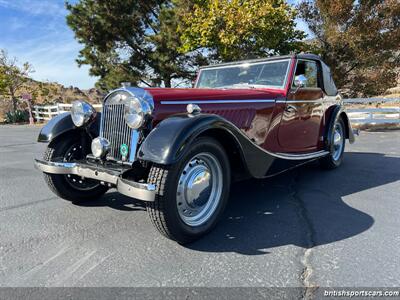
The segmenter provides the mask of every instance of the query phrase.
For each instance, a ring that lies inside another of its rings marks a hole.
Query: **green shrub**
[[[28,111],[24,110],[18,110],[14,112],[10,111],[6,113],[5,119],[5,123],[15,123],[28,122],[29,120],[29,115]]]

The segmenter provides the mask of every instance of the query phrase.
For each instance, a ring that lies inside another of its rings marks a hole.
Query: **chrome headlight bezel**
[[[148,102],[135,96],[131,96],[126,100],[124,110],[124,117],[127,124],[131,129],[137,129],[142,128],[146,121],[146,117],[152,114],[152,108]]]
[[[102,137],[98,137],[94,139],[91,144],[91,150],[93,155],[97,158],[103,158],[106,156],[110,149],[110,142],[106,139]]]
[[[97,114],[97,113],[93,106],[85,101],[81,100],[77,100],[72,103],[71,112],[71,117],[73,122],[77,127],[81,127],[89,123],[93,120],[94,120]]]

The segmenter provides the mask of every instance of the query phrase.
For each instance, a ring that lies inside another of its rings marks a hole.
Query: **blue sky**
[[[75,61],[82,46],[74,39],[73,33],[66,24],[65,19],[67,12],[65,8],[63,0],[0,0],[0,48],[7,50],[10,56],[16,56],[20,62],[29,61],[33,66],[35,71],[31,76],[38,80],[43,80],[56,81],[67,86],[71,85],[86,89],[94,86],[96,78],[89,76],[87,65],[79,68]]]
[[[31,75],[35,79],[43,81],[55,81],[67,86],[73,85],[83,89],[92,88],[97,78],[89,76],[88,66],[83,66],[79,68],[75,61],[82,46],[74,39],[73,33],[66,24],[65,19],[67,12],[64,5],[64,0],[0,0],[0,48],[7,50],[10,56],[16,56],[21,63],[28,61],[34,66],[35,72]],[[305,26],[303,22],[299,21],[297,27],[304,30]],[[298,2],[298,0],[288,0],[292,4]],[[76,0],[69,2],[76,2]]]

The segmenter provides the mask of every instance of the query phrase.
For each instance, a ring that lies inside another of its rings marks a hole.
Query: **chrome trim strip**
[[[139,139],[139,134],[138,130],[132,130],[131,138],[131,142],[129,152],[129,160],[130,162],[134,162],[136,159],[136,155]]]
[[[280,104],[283,103],[322,103],[326,101],[323,100],[278,100],[275,102]]]
[[[280,103],[278,104],[285,103],[322,103],[325,101],[323,100],[283,100],[263,99],[254,99],[250,100],[196,100],[174,101],[176,100],[168,101],[161,101],[161,104],[170,105],[176,105],[182,104],[180,105],[195,104],[218,104],[251,103]]]
[[[273,153],[274,156],[280,158],[290,160],[301,160],[312,159],[321,157],[325,156],[329,154],[329,151],[322,150],[320,151],[310,153],[302,154],[282,153]]]
[[[175,101],[161,101],[161,104],[167,104],[171,105],[172,104],[180,104],[184,105],[191,104],[214,104],[241,103],[273,103],[276,101],[273,99],[254,99],[250,100],[203,100]]]
[[[111,171],[99,170],[88,165],[77,163],[73,163],[51,162],[35,159],[34,164],[35,168],[45,173],[54,174],[70,174],[105,182],[115,186],[118,192],[127,196],[144,201],[154,202],[156,186],[153,184],[140,183],[121,178],[121,173],[116,171]]]
[[[244,61],[237,63],[227,64],[223,65],[207,66],[200,69],[202,70],[209,70],[222,69],[238,67],[249,66],[264,64],[268,64],[280,62],[284,62],[289,61],[290,63],[291,58],[286,58],[282,59],[273,60],[257,61],[259,62]]]

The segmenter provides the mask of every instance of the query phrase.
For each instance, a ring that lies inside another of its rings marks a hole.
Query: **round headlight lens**
[[[140,128],[144,123],[145,119],[144,102],[134,97],[133,97],[129,99],[125,105],[125,112],[124,116],[128,126],[131,128],[136,129]]]
[[[96,116],[96,111],[93,107],[93,106],[86,102],[81,100],[77,100],[72,103],[71,111],[71,115],[73,123],[78,127],[80,127],[87,123],[91,120]]]

